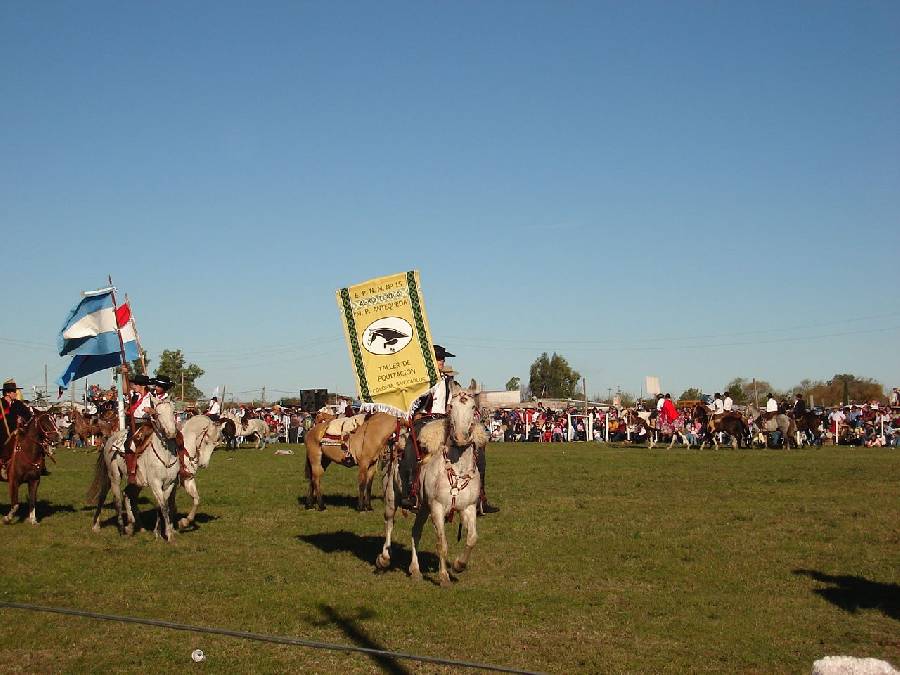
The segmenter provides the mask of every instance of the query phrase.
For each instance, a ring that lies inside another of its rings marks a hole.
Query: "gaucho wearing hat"
[[[13,379],[8,379],[3,384],[3,394],[0,403],[2,407],[2,424],[0,424],[0,470],[5,477],[6,473],[6,465],[12,454],[14,444],[13,435],[19,425],[19,421],[27,422],[33,417],[30,408],[19,399],[18,392],[22,388],[17,386]]]
[[[446,417],[450,393],[450,386],[456,371],[446,365],[446,359],[457,356],[441,345],[434,344],[433,349],[441,377],[436,384],[413,404],[413,433],[408,436],[400,469],[402,488],[400,506],[406,510],[417,511],[419,506],[417,492],[414,488],[419,483],[416,479],[418,460],[415,438],[425,424],[435,419]],[[481,513],[491,513],[499,511],[497,507],[490,505],[484,496],[485,452],[478,453],[477,463],[482,483],[482,494]]]
[[[128,427],[128,433],[124,448],[128,484],[137,485],[136,471],[137,467],[137,455],[135,451],[133,434],[137,426],[150,418],[152,410],[152,404],[151,395],[148,389],[151,383],[150,377],[143,374],[137,374],[131,377],[130,383],[132,387],[132,392],[130,398],[130,403],[126,411],[129,422]]]

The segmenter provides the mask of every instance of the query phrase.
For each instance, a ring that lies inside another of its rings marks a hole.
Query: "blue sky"
[[[527,379],[529,364],[543,351],[557,351],[587,377],[590,394],[620,387],[636,393],[645,375],[657,375],[673,394],[693,385],[713,392],[734,376],[765,378],[780,388],[846,371],[900,385],[898,271],[900,247],[900,5],[894,2],[724,3],[487,2],[81,3],[43,2],[0,5],[0,213],[8,272],[1,302],[0,373],[28,386],[42,383],[45,362],[52,381],[67,365],[52,349],[60,324],[81,290],[103,286],[108,273],[132,299],[140,333],[151,356],[176,347],[208,372],[199,385],[209,392],[217,383],[247,396],[266,385],[269,397],[311,386],[352,392],[353,382],[334,297],[334,289],[384,274],[419,269],[434,338],[452,350],[461,375],[498,389],[513,375]]]

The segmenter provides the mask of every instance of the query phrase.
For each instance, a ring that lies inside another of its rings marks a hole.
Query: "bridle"
[[[465,389],[451,396],[446,408],[449,425],[453,428],[453,421],[452,412],[454,400],[461,404],[468,402],[470,398],[474,398]],[[472,444],[473,431],[477,423],[480,416],[476,404],[476,408],[473,413],[472,420],[466,432],[467,446]]]

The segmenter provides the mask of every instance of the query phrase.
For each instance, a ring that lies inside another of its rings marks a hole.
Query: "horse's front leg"
[[[179,529],[184,529],[193,524],[200,501],[199,495],[194,475],[183,483],[184,488],[192,500],[192,506],[187,516],[178,521],[178,525]],[[173,517],[177,514],[173,509],[172,513]]]
[[[389,568],[391,563],[390,550],[392,539],[392,533],[396,511],[394,481],[397,472],[396,461],[393,459],[385,470],[383,484],[384,514],[384,542],[381,554],[376,558],[376,566],[378,569],[385,570]]]
[[[419,565],[417,551],[426,519],[428,514],[423,503],[420,507],[412,528],[411,547],[411,561],[409,571],[412,578],[416,580],[421,580],[422,576]]]
[[[12,461],[10,461],[8,467],[9,494],[10,496],[10,509],[8,513],[3,519],[3,524],[10,524],[19,507],[18,498],[19,487],[18,483],[13,477],[13,473],[15,469]]]
[[[161,485],[152,485],[151,488],[157,503],[157,520],[154,531],[155,538],[163,536],[171,543],[174,532],[170,518],[169,507],[169,500],[172,488],[171,485],[168,490],[164,490]]]
[[[473,504],[467,507],[461,514],[463,525],[466,531],[466,542],[464,550],[455,560],[452,567],[454,572],[458,573],[462,572],[466,569],[470,555],[478,539],[476,530],[477,512],[477,507]]]
[[[130,536],[134,534],[137,530],[141,529],[140,516],[138,501],[140,490],[139,486],[129,484],[125,487],[124,491],[120,491],[121,509],[124,515],[124,524],[123,533]],[[118,486],[118,480],[113,484]]]
[[[36,526],[39,524],[36,516],[36,498],[38,489],[40,482],[40,474],[38,474],[38,479],[29,482],[29,502],[30,512],[28,518],[31,525]]]
[[[439,580],[441,587],[448,587],[451,583],[447,567],[448,545],[446,536],[445,519],[446,514],[442,504],[435,501],[432,506],[431,511],[431,519],[436,532],[437,542],[437,549],[439,560]]]

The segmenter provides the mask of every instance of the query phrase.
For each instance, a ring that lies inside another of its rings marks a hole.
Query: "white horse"
[[[445,531],[445,519],[459,511],[462,521],[459,528],[466,528],[466,547],[452,564],[454,572],[459,573],[466,569],[470,555],[477,541],[476,521],[477,509],[481,494],[481,480],[476,464],[476,452],[483,452],[489,436],[476,417],[478,402],[473,381],[469,389],[463,389],[454,383],[446,418],[425,424],[418,436],[419,445],[428,452],[421,464],[418,479],[420,506],[412,530],[412,556],[409,572],[414,579],[422,579],[417,554],[417,549],[426,519],[430,517],[436,532],[439,563],[439,578],[441,586],[448,586],[451,582],[447,567],[448,546]],[[400,492],[399,457],[396,452],[385,469],[384,478],[385,526],[385,542],[376,562],[377,568],[386,569],[390,566],[390,548],[396,506],[395,497]]]
[[[124,447],[127,437],[127,431],[118,431],[111,436],[98,454],[94,479],[87,493],[88,504],[97,504],[92,525],[92,530],[99,533],[101,512],[108,490],[112,489],[120,533],[130,534],[135,531],[138,492],[144,487],[150,487],[157,504],[158,514],[155,530],[157,538],[161,535],[161,523],[164,527],[163,536],[170,542],[174,534],[170,515],[174,512],[174,494],[179,472],[179,462],[174,442],[170,440],[176,436],[177,430],[172,403],[167,400],[152,403],[156,413],[149,445],[137,459],[137,485],[127,485],[123,494],[120,483],[128,476],[124,456]]]
[[[186,421],[180,431],[185,451],[184,460],[184,465],[181,477],[183,486],[192,499],[192,506],[190,512],[178,522],[178,528],[183,529],[189,527],[194,521],[200,500],[195,478],[198,470],[208,466],[213,452],[221,437],[222,426],[204,415],[197,415]]]
[[[255,434],[257,437],[256,449],[265,448],[267,439],[270,432],[269,428],[265,421],[261,419],[255,418],[244,421],[237,415],[233,413],[226,413],[223,417],[234,421],[236,428],[236,433],[239,438],[238,445],[243,442],[243,438]]]

